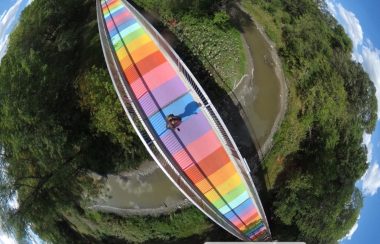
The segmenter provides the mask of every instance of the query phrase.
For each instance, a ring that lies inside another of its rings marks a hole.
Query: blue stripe
[[[114,45],[115,45],[122,40],[120,36],[124,37],[123,38],[129,34],[139,29],[141,29],[141,25],[140,25],[134,20],[133,19],[134,23],[129,23],[123,30],[120,28],[118,28],[120,34],[113,35],[111,39],[112,39],[113,46]]]
[[[251,199],[247,199],[247,200],[238,206],[239,207],[234,208],[234,212],[238,215],[239,215],[239,216],[243,214],[248,210],[251,208],[254,208],[254,206]]]
[[[123,5],[119,5],[122,6],[115,9],[113,9],[113,12],[112,10],[110,15],[110,11],[107,12],[109,13],[104,14],[104,18],[108,21],[109,20],[111,20],[111,15],[112,13],[112,17],[114,18],[123,13],[127,11],[127,10]]]
[[[149,120],[157,134],[161,137],[165,131],[169,130],[166,127],[166,117],[170,114],[179,115],[184,113],[185,111],[186,106],[195,101],[190,93],[185,93],[187,94],[183,96],[176,100],[172,103],[161,109],[162,112],[159,111],[150,117]],[[190,116],[183,118],[183,121],[189,118]],[[199,106],[195,112],[195,113],[199,112]]]
[[[231,211],[223,215],[228,219],[231,220],[235,218],[237,218],[237,216]]]
[[[226,212],[231,211],[231,209],[235,208],[245,201],[249,198],[247,191],[244,192],[235,198],[235,199],[228,203],[228,206],[226,205],[219,209],[219,211],[223,214],[228,213]]]

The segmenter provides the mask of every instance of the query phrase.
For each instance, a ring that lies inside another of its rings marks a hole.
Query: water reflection
[[[104,205],[112,207],[130,209],[130,208],[137,209],[143,209],[175,206],[180,202],[182,202],[185,198],[176,188],[166,176],[159,168],[155,168],[153,171],[146,175],[142,175],[137,172],[134,174],[109,175],[106,181],[105,187],[100,198],[97,202],[98,205]],[[154,164],[154,161],[149,163]]]

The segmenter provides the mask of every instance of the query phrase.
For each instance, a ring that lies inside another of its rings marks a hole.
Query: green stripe
[[[145,30],[142,28],[141,28],[129,34],[123,38],[123,42],[121,41],[117,42],[114,46],[114,47],[116,51],[123,47],[125,43],[125,45],[127,45],[131,42],[144,34],[145,34]]]
[[[241,184],[223,196],[222,195],[223,199],[221,199],[221,198],[212,203],[217,209],[218,209],[226,205],[225,202],[229,203],[230,202],[241,194],[246,190],[243,184]]]
[[[246,191],[246,189],[243,183],[242,183],[235,188],[223,196],[224,199],[228,202],[230,202],[234,200],[235,199],[245,191]]]
[[[249,225],[247,229],[242,232],[245,234],[247,234],[248,233],[259,226],[262,222],[262,219],[260,219],[258,220],[250,225]]]
[[[110,16],[112,14],[118,10],[123,8],[123,5],[121,4],[117,5],[115,7],[111,8],[108,7],[107,10],[109,10],[109,12],[105,14],[104,13],[104,18],[106,18]]]

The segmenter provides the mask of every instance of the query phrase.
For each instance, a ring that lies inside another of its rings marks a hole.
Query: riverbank
[[[233,89],[229,94],[234,103],[239,105],[240,110],[254,142],[261,160],[272,147],[273,137],[284,117],[287,108],[288,88],[287,82],[283,73],[281,61],[277,53],[276,46],[269,38],[266,34],[264,29],[239,3],[233,3],[228,6],[229,13],[233,21],[240,26],[245,54],[247,61],[246,73],[239,82],[235,82]]]
[[[158,217],[163,215],[167,215],[176,211],[180,209],[188,208],[188,207],[192,206],[192,203],[188,200],[186,199],[178,203],[177,201],[175,205],[167,206],[161,206],[157,208],[132,209],[114,207],[106,205],[98,205],[96,204],[88,207],[89,209],[102,212],[105,213],[110,213],[118,215],[122,217],[139,216],[147,216]]]
[[[261,26],[259,22],[255,20],[254,16],[250,15],[251,19],[256,27],[257,29],[270,47],[270,56],[274,63],[273,64],[278,83],[280,90],[278,95],[280,99],[280,108],[277,114],[276,118],[269,135],[261,147],[261,150],[264,157],[269,151],[273,145],[273,138],[276,132],[279,128],[287,110],[288,98],[288,83],[285,77],[280,58],[278,55],[276,45],[267,35],[265,31],[263,26]],[[250,14],[245,11],[243,7],[239,3],[239,6],[245,13]],[[253,81],[256,78],[252,77]]]
[[[88,205],[88,208],[101,211],[107,213],[113,213],[124,217],[133,215],[146,216],[159,216],[165,214],[169,214],[179,209],[185,208],[191,205],[189,201],[176,188],[164,174],[154,161],[144,161],[137,170],[122,172],[116,175],[109,175],[105,177],[98,176],[94,177],[103,182],[104,187],[101,191],[99,196]]]

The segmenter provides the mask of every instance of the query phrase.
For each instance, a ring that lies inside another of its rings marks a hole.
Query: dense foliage
[[[90,211],[83,206],[85,195],[97,193],[97,184],[88,175],[89,171],[105,174],[136,167],[141,160],[146,157],[144,149],[128,123],[108,77],[100,47],[94,0],[76,1],[35,0],[23,13],[19,24],[11,36],[9,49],[0,66],[0,129],[1,163],[0,213],[4,229],[17,234],[20,239],[24,238],[26,229],[31,228],[44,239],[55,243],[74,242],[130,241],[141,242],[152,238],[159,240],[182,238],[210,229],[210,224],[203,215],[193,208],[162,218],[122,218]],[[274,238],[281,240],[299,240],[311,243],[334,243],[347,233],[356,220],[362,205],[362,195],[355,187],[355,182],[366,170],[366,149],[362,144],[362,134],[373,130],[377,116],[374,86],[360,64],[351,61],[352,44],[340,25],[324,10],[323,2],[310,0],[242,0],[243,6],[261,23],[278,48],[289,83],[289,101],[288,112],[280,129],[274,139],[274,146],[264,163],[269,194],[263,191]],[[134,0],[137,4],[160,15],[161,19],[180,41],[179,49],[184,47],[200,60],[190,63],[194,74],[205,69],[227,90],[244,73],[245,59],[237,26],[232,25],[225,11],[225,1],[199,0],[195,1],[175,0]],[[19,206],[15,208],[8,203],[17,196]],[[213,83],[202,84],[211,92]]]
[[[91,171],[103,175],[137,167],[142,160],[146,158],[146,152],[130,125],[118,100],[105,65],[100,45],[94,0],[76,1],[36,0],[22,12],[19,25],[11,35],[8,52],[1,62],[0,69],[0,128],[1,164],[0,213],[3,229],[16,235],[19,240],[23,240],[31,228],[43,239],[53,243],[140,242],[151,240],[163,240],[183,238],[204,232],[212,226],[205,216],[193,208],[180,211],[174,215],[157,218],[121,218],[113,215],[96,213],[87,208],[88,196],[98,194],[98,189],[102,186],[90,176]],[[227,20],[224,15],[217,15],[214,24],[221,27]],[[191,7],[194,11],[208,8],[207,1],[201,1],[199,5]],[[221,38],[229,39],[232,33],[237,37],[239,32],[231,32]],[[19,207],[9,205],[16,198]]]
[[[246,63],[246,59],[240,34],[237,28],[231,25],[230,16],[226,13],[225,2],[227,1],[221,0],[214,1],[206,0],[190,1],[166,0],[162,1],[154,0],[134,0],[135,3],[154,14],[158,14],[160,19],[171,32],[174,33],[180,44],[174,48],[180,53],[185,62],[195,74],[201,82],[208,79],[201,74],[198,74],[199,70],[206,69],[220,87],[226,90],[231,90],[235,82],[239,81],[245,73]],[[192,55],[197,59],[196,62],[188,57],[188,51],[181,50],[185,47],[188,48]],[[205,86],[206,81],[201,85]],[[209,92],[213,92],[210,87]]]
[[[96,194],[97,185],[87,174],[92,171],[103,175],[136,167],[146,156],[146,151],[133,131],[116,96],[105,65],[99,39],[94,1],[74,1],[36,0],[22,12],[19,25],[11,35],[8,52],[1,62],[0,71],[0,128],[1,162],[1,187],[0,192],[2,225],[9,232],[14,232],[20,239],[25,236],[25,232],[30,227],[45,239],[58,243],[66,241],[71,242],[71,237],[81,240],[81,233],[74,235],[77,231],[64,214],[73,209],[82,209],[81,200],[87,194]],[[16,197],[18,202],[18,208],[14,208],[7,203]]]
[[[264,162],[264,166],[269,178],[267,185],[271,190],[268,204],[273,206],[270,211],[274,236],[281,240],[298,240],[310,243],[334,243],[348,233],[358,217],[362,202],[361,192],[355,187],[355,183],[363,174],[367,168],[366,159],[366,149],[362,142],[363,131],[369,133],[373,131],[377,117],[377,106],[374,86],[360,64],[351,60],[352,42],[328,12],[323,1],[303,0],[268,1],[258,0],[244,0],[243,5],[265,28],[269,36],[275,41],[283,61],[286,74],[289,81],[289,101],[288,112],[282,125],[275,137],[273,149]]]

